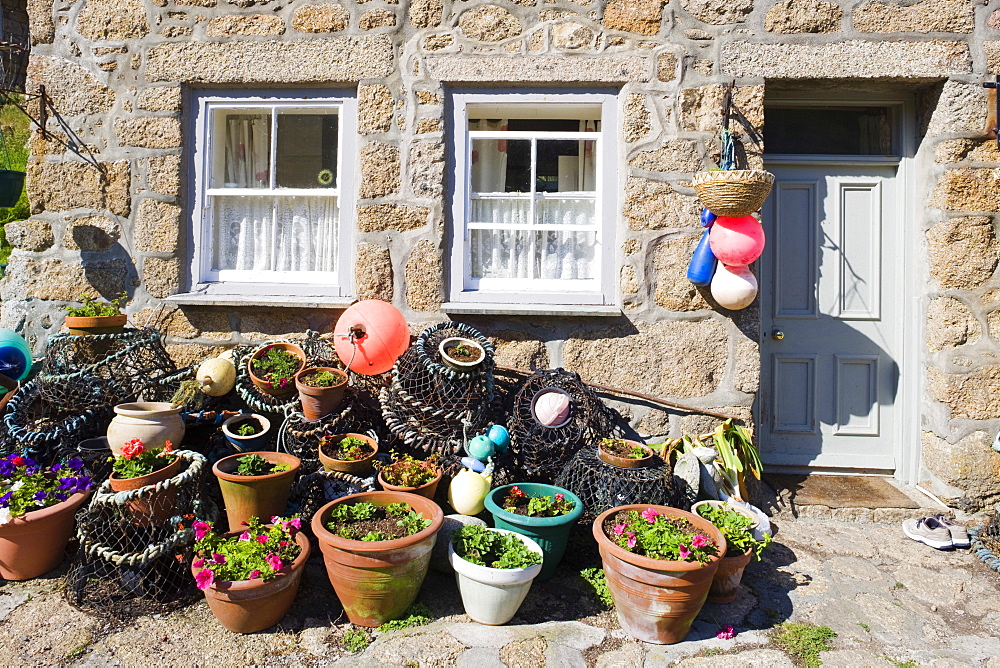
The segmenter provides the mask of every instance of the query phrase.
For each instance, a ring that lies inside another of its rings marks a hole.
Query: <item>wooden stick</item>
[[[635,397],[667,407],[694,413],[699,413],[724,420],[731,419],[741,421],[740,417],[711,410],[673,402],[647,394],[593,383],[585,383],[589,386],[605,393],[615,394]],[[497,366],[499,370],[530,376],[532,372],[511,367]]]

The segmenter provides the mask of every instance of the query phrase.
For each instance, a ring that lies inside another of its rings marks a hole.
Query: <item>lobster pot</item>
[[[393,369],[391,382],[380,394],[382,413],[388,428],[393,435],[411,448],[422,450],[427,453],[460,454],[467,439],[487,428],[497,410],[495,403],[493,346],[486,337],[472,327],[459,323],[449,322],[436,325],[423,332],[416,341],[398,360]],[[483,347],[486,359],[472,372],[458,372],[443,365],[438,348],[441,342],[451,337],[462,337],[475,340]]]
[[[385,439],[387,432],[380,411],[364,399],[361,392],[349,387],[339,410],[316,421],[307,421],[299,411],[288,411],[278,433],[278,450],[296,456],[302,461],[302,473],[310,473],[321,468],[318,456],[318,449],[321,438],[326,434],[363,433],[374,431],[376,439],[381,442]]]
[[[143,615],[169,612],[200,598],[190,571],[191,548],[194,543],[193,518],[214,521],[218,515],[218,508],[208,500],[204,487],[207,461],[203,455],[189,451],[177,451],[183,464],[178,474],[162,483],[128,492],[112,493],[107,481],[100,486],[86,509],[78,513],[77,534],[79,545],[67,575],[64,593],[69,603],[88,613],[120,620],[127,620]]]

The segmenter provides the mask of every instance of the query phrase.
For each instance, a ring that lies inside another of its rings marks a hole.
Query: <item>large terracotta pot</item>
[[[351,437],[365,440],[373,449],[371,455],[359,460],[341,460],[330,457],[325,454],[322,447],[318,447],[318,458],[326,471],[338,471],[361,477],[366,477],[371,473],[373,457],[378,453],[378,443],[372,438],[363,434],[355,433],[333,434],[330,439],[332,443],[339,443],[342,438]]]
[[[213,472],[218,478],[231,531],[242,530],[243,522],[254,516],[267,523],[272,516],[283,516],[291,487],[297,476],[302,463],[298,458],[290,454],[264,451],[249,453],[240,453],[220,459],[213,467]],[[288,470],[261,476],[242,476],[235,473],[239,465],[237,459],[250,454],[256,454],[272,464],[286,463],[292,467]]]
[[[139,438],[147,450],[164,447],[167,440],[171,441],[174,446],[180,446],[185,433],[185,424],[180,415],[181,407],[174,408],[169,402],[134,402],[121,404],[114,407],[116,415],[109,425],[107,431],[108,443],[114,456],[119,456],[124,444],[135,438]]]
[[[348,383],[348,375],[339,369],[328,367],[309,367],[300,371],[295,377],[295,386],[298,391],[303,415],[306,421],[317,421],[336,410],[341,405]],[[317,371],[328,371],[339,377],[335,385],[323,387],[315,387],[307,385],[301,382],[301,376]]]
[[[738,594],[743,573],[753,556],[753,548],[740,555],[725,556],[721,559],[718,569],[712,581],[707,600],[712,603],[725,604],[733,601]]]
[[[330,581],[351,623],[361,626],[374,627],[396,618],[415,600],[427,571],[437,534],[443,523],[443,513],[440,507],[431,500],[412,494],[384,491],[375,491],[346,496],[325,505],[314,516],[312,522],[313,532],[319,542]],[[350,504],[362,501],[384,506],[393,503],[405,503],[424,517],[433,520],[430,526],[412,536],[391,540],[370,542],[346,539],[334,534],[326,528],[332,509],[339,504]]]
[[[264,393],[272,396],[279,397],[287,396],[295,391],[295,382],[290,382],[284,387],[272,387],[270,383],[259,377],[255,373],[253,367],[254,360],[258,358],[267,347],[273,347],[281,349],[294,355],[299,358],[300,362],[299,371],[305,366],[306,358],[304,351],[298,346],[291,343],[278,342],[266,344],[253,353],[247,362],[247,367],[249,375],[255,387]]]
[[[31,579],[54,569],[63,559],[64,551],[73,530],[76,510],[90,497],[89,492],[73,494],[66,501],[28,513],[0,527],[0,574],[4,579],[17,581]]]
[[[126,507],[137,525],[146,527],[157,526],[168,519],[173,515],[176,498],[176,488],[171,488],[159,491],[154,491],[128,501]],[[129,491],[151,486],[176,476],[182,470],[183,460],[175,454],[173,462],[154,472],[134,478],[119,478],[113,472],[109,479],[109,484],[113,492]]]
[[[593,524],[593,534],[599,546],[607,582],[622,628],[633,637],[645,642],[660,644],[673,644],[685,638],[694,620],[704,604],[721,558],[725,553],[725,541],[720,531],[705,519],[679,509],[649,504],[632,504],[609,509],[597,517]],[[709,563],[659,560],[631,553],[615,544],[604,534],[603,525],[605,519],[621,510],[633,510],[642,511],[651,507],[662,514],[686,519],[720,546],[720,554],[712,558]]]
[[[65,324],[71,335],[88,335],[122,333],[127,322],[127,315],[123,314],[119,315],[86,317],[78,316],[65,316]]]
[[[387,491],[398,492],[403,492],[412,494],[422,496],[428,499],[433,499],[442,476],[442,472],[439,468],[436,478],[418,487],[408,487],[393,485],[385,481],[382,472],[380,471],[377,478],[378,482],[383,489]]]
[[[299,555],[274,578],[269,580],[217,581],[203,592],[207,602],[217,620],[228,630],[239,633],[251,633],[265,629],[278,623],[285,615],[294,601],[310,551],[309,540],[302,531],[295,535],[296,542],[301,548]],[[192,567],[192,574],[196,575],[202,569]]]

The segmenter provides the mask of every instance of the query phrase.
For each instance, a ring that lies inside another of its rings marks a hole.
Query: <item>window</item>
[[[195,242],[194,283],[220,292],[283,293],[309,292],[343,296],[349,283],[350,227],[342,222],[342,212],[351,211],[352,169],[343,166],[347,137],[354,130],[354,101],[350,98],[317,98],[313,96],[204,96],[199,101],[197,122],[200,154],[196,158],[199,203],[194,216]]]
[[[451,300],[519,304],[612,304],[608,294],[612,281],[611,255],[616,185],[613,138],[617,128],[614,95],[602,93],[578,94],[499,95],[470,93],[455,95],[456,180],[453,203],[453,226]]]

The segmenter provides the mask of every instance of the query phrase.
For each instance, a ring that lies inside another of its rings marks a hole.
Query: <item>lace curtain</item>
[[[231,114],[226,117],[225,158],[225,187],[254,188],[269,187],[270,136],[270,117],[261,115]]]

